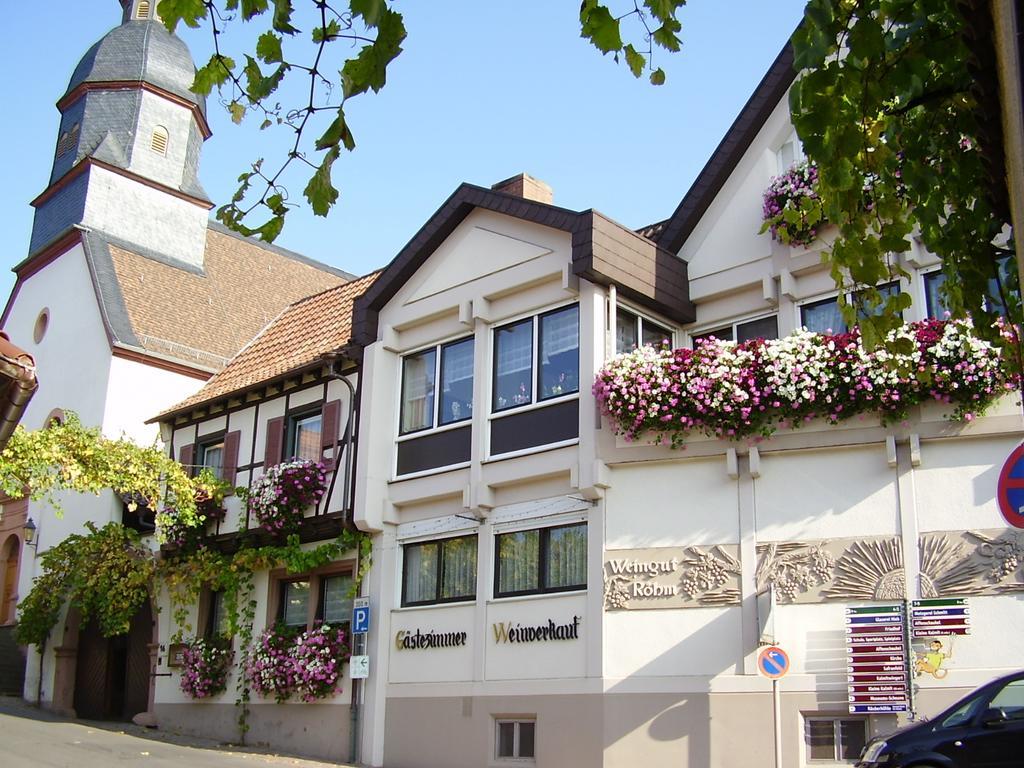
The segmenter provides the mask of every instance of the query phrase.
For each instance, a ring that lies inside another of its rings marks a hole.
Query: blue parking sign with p
[[[352,618],[352,623],[351,630],[353,634],[367,633],[369,628],[370,620],[370,608],[368,598],[357,598],[354,602]]]

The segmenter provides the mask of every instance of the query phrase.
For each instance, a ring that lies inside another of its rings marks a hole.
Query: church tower
[[[65,94],[56,102],[61,118],[48,188],[32,202],[36,210],[29,252],[30,258],[60,239],[75,225],[102,232],[109,238],[193,267],[202,268],[208,213],[212,206],[197,177],[201,146],[210,133],[205,114],[205,100],[190,91],[196,69],[186,43],[166,30],[156,13],[157,0],[120,0],[123,9],[122,22],[88,50],[74,71]]]

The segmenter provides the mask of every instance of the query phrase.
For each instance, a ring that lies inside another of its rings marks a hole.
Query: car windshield
[[[965,701],[952,712],[943,719],[940,724],[942,728],[950,728],[960,726],[965,724],[972,720],[977,713],[983,702],[983,696],[979,694],[975,694]]]

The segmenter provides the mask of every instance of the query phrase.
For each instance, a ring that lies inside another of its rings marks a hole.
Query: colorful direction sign
[[[932,637],[942,635],[970,635],[970,612],[966,598],[938,598],[938,599],[913,600],[911,608],[911,629],[913,638]]]
[[[1015,449],[1007,459],[1002,468],[997,483],[997,496],[1000,510],[1005,520],[1012,526],[1019,528],[1024,528],[1024,443]]]
[[[767,646],[760,651],[758,658],[758,668],[761,674],[771,679],[778,679],[782,677],[788,672],[790,665],[790,661],[788,655],[784,650],[777,646]]]
[[[904,636],[904,613],[901,605],[847,607],[846,616],[846,641],[848,665],[848,700],[850,713],[886,713],[907,711],[909,707],[908,674],[908,657]]]

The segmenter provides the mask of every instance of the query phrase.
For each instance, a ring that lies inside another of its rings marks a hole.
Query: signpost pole
[[[916,718],[916,702],[914,678],[915,658],[913,649],[911,628],[912,614],[909,601],[904,599],[903,603],[904,619],[904,644],[907,661],[906,672],[906,683],[908,694],[909,720],[913,722]]]
[[[781,704],[779,688],[779,681],[777,678],[772,680],[773,712],[775,768],[782,768],[782,747],[781,720]]]

